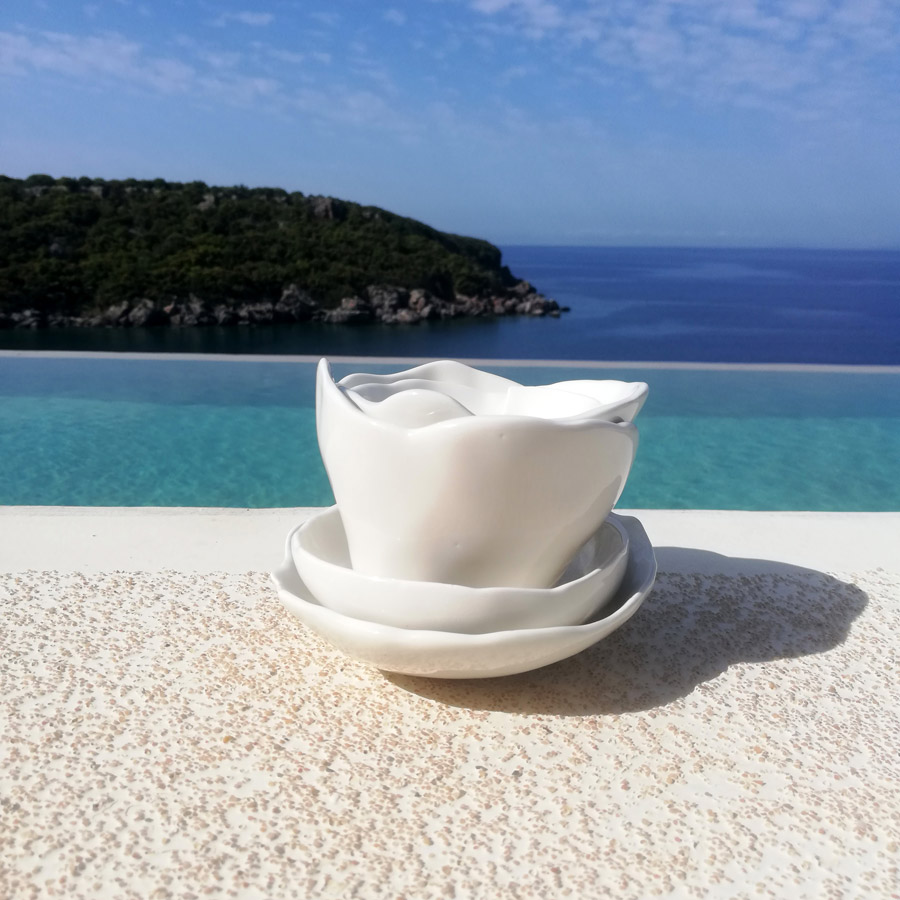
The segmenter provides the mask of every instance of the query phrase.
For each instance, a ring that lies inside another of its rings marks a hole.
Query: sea
[[[425,323],[409,326],[334,326],[305,324],[239,328],[60,329],[0,331],[0,349],[167,352],[492,359],[873,365],[900,365],[900,250],[733,249],[715,248],[511,246],[503,248],[504,261],[518,277],[528,279],[537,289],[571,309],[557,319],[518,317]]]
[[[617,378],[650,383],[650,397],[639,419],[641,444],[620,504],[624,508],[863,510],[900,510],[900,251],[858,251],[547,247],[505,247],[504,257],[513,272],[572,309],[557,319],[519,317],[423,324],[411,327],[298,325],[271,328],[95,329],[0,331],[0,349],[118,351],[110,354],[0,353],[0,505],[264,507],[324,506],[334,502],[315,440],[314,361],[317,356],[347,357],[334,365],[338,377],[348,371],[398,371],[398,363],[371,357],[460,358],[530,385],[580,378]]]

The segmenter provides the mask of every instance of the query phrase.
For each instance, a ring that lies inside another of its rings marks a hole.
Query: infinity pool
[[[314,361],[289,359],[118,357],[0,354],[0,505],[270,507],[317,506],[333,502],[314,436]],[[900,511],[900,370],[777,370],[763,368],[599,367],[540,364],[490,365],[482,367],[526,383],[537,384],[573,378],[617,378],[649,382],[650,398],[637,420],[641,436],[636,462],[619,506],[626,508],[692,508],[770,510]],[[360,361],[335,363],[336,377],[352,371],[396,372],[410,364]]]

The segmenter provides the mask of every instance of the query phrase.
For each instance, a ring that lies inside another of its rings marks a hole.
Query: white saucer
[[[383,670],[412,675],[445,678],[480,678],[508,675],[532,670],[572,656],[604,638],[623,624],[635,613],[652,588],[656,574],[656,561],[651,544],[640,522],[634,517],[617,517],[629,536],[630,552],[626,572],[617,592],[596,617],[582,625],[512,630],[478,634],[415,630],[377,624],[346,616],[320,605],[299,576],[291,552],[291,533],[287,540],[284,563],[271,575],[285,608],[321,637],[350,657]]]
[[[581,624],[594,616],[617,591],[627,568],[629,536],[618,517],[610,516],[580,548],[555,586],[544,589],[515,587],[470,587],[465,585],[393,579],[359,573],[352,566],[343,523],[337,506],[319,511],[291,533],[289,543],[297,573],[320,605],[346,616],[405,629],[452,632],[469,634]]]

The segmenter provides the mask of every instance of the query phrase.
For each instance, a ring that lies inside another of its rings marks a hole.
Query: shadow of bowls
[[[684,697],[735,664],[793,658],[826,652],[844,641],[854,620],[861,614],[869,598],[861,589],[827,574],[797,566],[765,560],[732,558],[701,550],[665,547],[656,549],[660,572],[650,598],[629,623],[600,643],[571,658],[531,672],[496,679],[449,681],[387,673],[383,677],[403,690],[450,706],[524,714],[579,715],[618,714],[660,707]]]

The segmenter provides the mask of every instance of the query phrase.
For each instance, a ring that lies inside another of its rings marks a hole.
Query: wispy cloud
[[[243,58],[243,54],[236,52],[232,52],[216,50],[198,50],[197,58],[213,69],[218,70],[229,69],[233,69],[239,65]]]
[[[184,91],[194,79],[195,73],[193,67],[177,59],[165,57],[147,57],[139,44],[117,34],[85,36],[48,32],[32,35],[0,32],[0,72],[15,75],[25,75],[33,71],[47,72],[78,78],[107,78],[139,84],[167,93]]]
[[[340,21],[340,15],[332,11],[315,11],[310,14],[310,18],[322,26],[331,28],[337,25]]]
[[[395,8],[388,8],[383,14],[383,19],[392,24],[399,26],[405,25],[407,20],[406,14],[400,10]]]
[[[226,25],[231,22],[241,24],[252,27],[263,27],[267,26],[273,22],[275,17],[272,13],[266,12],[241,11],[237,12],[228,12],[224,13],[216,19],[214,24],[221,27]]]
[[[374,91],[339,85],[304,88],[295,92],[290,101],[294,108],[303,112],[321,123],[348,125],[358,128],[374,129],[378,131],[390,131],[402,137],[412,138],[420,129],[418,124],[411,118],[394,108],[384,96]]]
[[[514,65],[507,68],[501,72],[498,81],[503,86],[508,85],[517,80],[527,77],[531,71],[526,65]]]
[[[219,74],[215,75],[202,75],[197,78],[197,87],[206,94],[221,99],[226,99],[231,105],[247,106],[264,99],[277,99],[282,89],[280,82],[275,79],[234,74]]]
[[[481,13],[489,16],[499,13],[505,13],[511,16],[514,23],[522,28],[531,37],[541,37],[547,32],[563,27],[567,18],[560,6],[547,0],[472,0],[472,8]]]
[[[268,48],[267,53],[276,61],[288,63],[294,65],[302,64],[307,58],[306,54],[275,48]]]
[[[346,70],[332,77],[330,82],[317,84],[308,71],[287,81],[260,63],[266,60],[291,66],[286,74],[310,61],[318,72],[331,61],[331,54],[318,50],[307,54],[273,48],[258,42],[249,44],[247,53],[214,50],[186,35],[176,36],[174,43],[187,59],[155,55],[137,42],[118,34],[84,36],[36,31],[27,33],[0,32],[0,75],[26,77],[36,74],[61,75],[74,82],[120,88],[124,85],[165,94],[180,93],[200,99],[212,99],[235,106],[249,106],[262,101],[272,110],[283,114],[301,114],[317,122],[390,131],[407,137],[417,130],[416,120],[395,107],[394,100],[398,91],[387,70],[359,48]]]
[[[181,59],[149,54],[140,44],[117,34],[83,36],[45,32],[25,35],[0,31],[0,74],[26,76],[35,73],[61,75],[90,84],[104,82],[118,86],[129,85],[165,94],[183,93],[216,98],[238,105],[278,95],[281,85],[276,79],[240,71],[241,54],[213,53],[197,48],[193,64]]]
[[[791,0],[778,6],[753,0],[592,0],[553,3],[542,0],[469,0],[470,7],[480,14],[484,28],[546,42],[561,65],[568,59],[573,69],[587,65],[600,72],[637,75],[656,91],[686,95],[704,103],[729,103],[797,114],[836,108],[839,104],[877,101],[872,92],[883,91],[880,102],[887,103],[891,91],[879,83],[878,63],[893,60],[894,78],[900,46],[900,7],[890,0]]]

